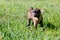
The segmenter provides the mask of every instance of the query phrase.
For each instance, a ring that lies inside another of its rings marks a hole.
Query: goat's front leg
[[[34,26],[37,30],[37,24],[34,23]]]
[[[30,26],[31,20],[32,19],[28,19],[28,23],[27,26]]]
[[[34,17],[33,22],[34,22],[34,26],[37,30],[38,19],[39,18]]]

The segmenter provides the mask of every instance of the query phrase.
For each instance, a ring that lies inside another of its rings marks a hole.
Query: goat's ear
[[[33,7],[28,8],[31,10],[33,10]]]
[[[41,14],[44,14],[44,10],[41,9],[40,12],[41,10]]]

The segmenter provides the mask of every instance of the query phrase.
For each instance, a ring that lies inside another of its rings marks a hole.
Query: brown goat
[[[43,26],[43,18],[41,14],[41,10],[37,8],[35,9],[34,10],[32,6],[28,11],[28,25],[26,26],[29,26],[31,22],[32,19],[32,25],[33,23],[36,28],[37,28],[37,24],[39,23],[42,28]]]

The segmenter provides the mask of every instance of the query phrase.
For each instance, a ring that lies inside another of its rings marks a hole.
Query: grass
[[[60,40],[60,13],[59,15],[60,11],[60,0],[0,0],[0,40]],[[43,19],[45,29],[44,32],[40,26],[39,28],[39,24],[37,30],[35,29],[33,25],[32,24],[30,29],[27,28],[29,27],[26,27],[27,23],[27,11],[29,7],[31,7],[32,5],[35,9],[36,7],[44,10],[45,11],[43,15],[42,13]]]

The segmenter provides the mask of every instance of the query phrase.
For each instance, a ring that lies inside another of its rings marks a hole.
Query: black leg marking
[[[26,26],[30,26],[31,20],[32,19],[28,19],[28,25]]]

